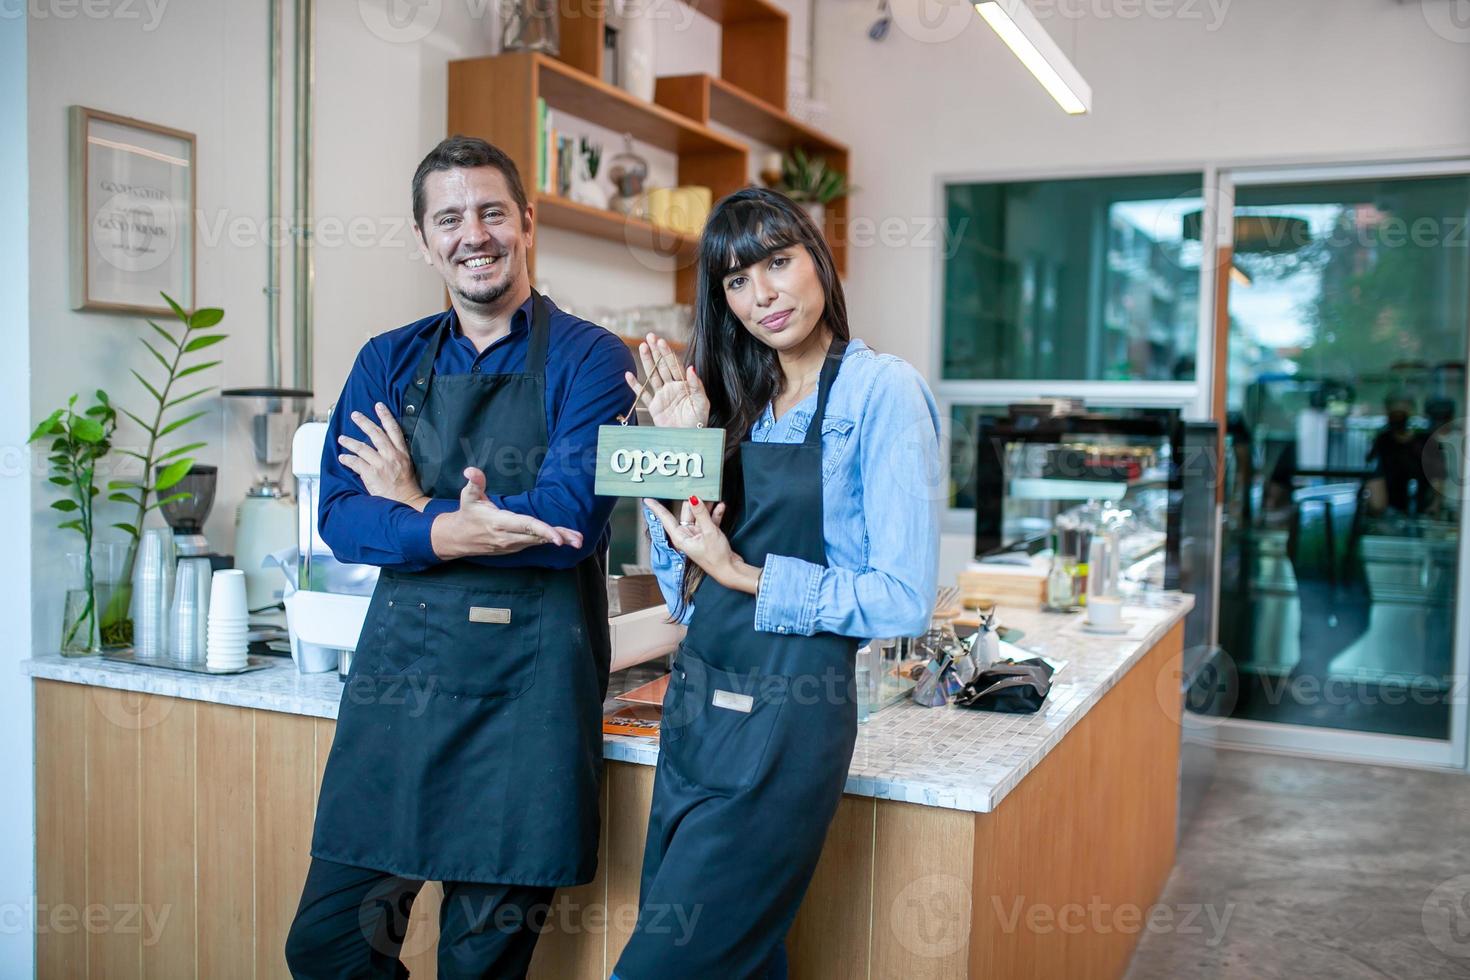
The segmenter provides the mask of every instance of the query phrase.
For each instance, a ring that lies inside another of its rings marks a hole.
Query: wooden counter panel
[[[42,978],[160,976],[283,977],[282,949],[306,871],[315,805],[335,726],[331,721],[45,680],[36,680],[37,974]],[[1091,929],[1092,909],[1147,908],[1160,894],[1174,858],[1179,706],[1166,702],[1178,675],[1183,626],[1175,626],[988,815],[855,796],[842,799],[807,898],[788,935],[793,976],[804,978],[1121,977],[1139,933],[1119,919]],[[655,769],[611,760],[606,767],[599,876],[589,885],[561,891],[532,966],[536,980],[601,980],[612,970],[635,921],[642,856]],[[441,889],[430,882],[416,900],[403,958],[417,978],[434,978]],[[141,928],[88,932],[80,922],[88,902],[150,908],[163,927],[156,937]]]
[[[791,975],[807,980],[845,980],[869,975],[869,931],[873,920],[872,879],[877,800],[844,795],[833,819],[815,875],[787,939]]]
[[[142,972],[145,977],[188,977],[195,972],[197,949],[195,858],[197,826],[194,787],[196,768],[196,703],[151,695],[150,723],[141,728],[141,853],[142,899],[145,911],[161,917],[161,928],[155,941],[145,935]]]
[[[314,767],[316,727],[314,718],[267,712],[255,712],[255,881],[254,896],[256,977],[290,980],[283,948],[297,908],[310,859],[310,847],[315,808],[316,791]]]
[[[877,801],[874,849],[871,977],[902,977],[906,980],[947,980],[964,977],[970,936],[974,813],[887,801]]]
[[[608,761],[605,768],[609,790],[608,803],[609,818],[606,831],[607,849],[598,862],[606,867],[608,923],[606,951],[606,968],[608,976],[630,938],[637,911],[644,847],[652,798],[655,771],[653,767]]]
[[[414,977],[426,980],[437,980],[437,947],[439,935],[438,921],[443,898],[442,886],[437,882],[426,882],[415,899],[410,912],[410,922],[399,957]]]
[[[52,681],[36,681],[34,689],[35,711],[35,747],[37,776],[35,810],[37,848],[36,865],[36,976],[61,978],[84,977],[87,972],[87,932],[78,925],[79,903],[85,903],[87,860],[85,742],[85,718],[92,688]]]
[[[242,708],[200,704],[197,714],[197,762],[199,777],[195,780],[199,834],[196,848],[198,937],[198,975],[216,980],[232,980],[254,976],[255,930],[254,900],[255,856],[255,813],[254,744],[255,716],[263,713]],[[262,842],[266,860],[279,860],[272,842]]]
[[[105,929],[88,928],[88,975],[118,980],[141,977],[142,932],[129,927],[128,919],[141,911],[140,837],[140,726],[144,695],[100,688],[91,690],[91,705],[84,722],[87,745],[85,763],[88,804],[85,808],[88,862],[85,907],[87,917],[100,907],[107,915]]]
[[[1178,677],[1183,624],[1175,626],[1005,799],[994,813],[974,815],[974,908],[968,972],[975,977],[1111,978],[1123,975],[1138,937],[1127,908],[1146,909],[1160,895],[1175,857],[1179,715],[1166,709],[1157,693]]]

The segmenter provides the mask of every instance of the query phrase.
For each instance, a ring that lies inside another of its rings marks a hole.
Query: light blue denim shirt
[[[916,369],[898,357],[877,353],[857,339],[851,340],[830,395],[822,431],[824,530],[827,566],[773,553],[767,557],[757,597],[754,627],[758,631],[802,635],[826,632],[863,639],[918,635],[928,627],[936,589],[941,490],[939,483],[939,415],[933,395]],[[645,508],[651,543],[651,564],[669,608],[676,607],[686,557],[669,546],[661,523]],[[809,426],[817,398],[815,392],[776,420],[769,405],[750,433],[754,442],[800,443]],[[687,623],[694,607],[692,601],[681,620]]]

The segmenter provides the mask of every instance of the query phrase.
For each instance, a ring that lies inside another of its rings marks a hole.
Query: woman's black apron
[[[594,877],[599,835],[598,791],[602,769],[601,713],[610,664],[604,555],[598,552],[571,569],[494,568],[459,559],[416,572],[383,571],[370,605],[340,704],[337,728],[322,784],[312,847],[312,856],[416,879],[552,886],[580,884]],[[402,419],[421,486],[432,498],[456,498],[465,484],[463,469],[471,464],[485,471],[487,494],[512,494],[531,490],[549,445],[544,392],[550,318],[544,298],[535,293],[525,372],[493,375],[470,373],[434,377],[434,361],[451,328],[447,314],[427,347],[404,401]]]
[[[695,591],[693,619],[676,659],[665,702],[652,808],[646,844],[637,927],[616,968],[620,980],[755,976],[788,930],[812,876],[849,770],[857,726],[853,676],[857,640],[828,633],[803,637],[754,630],[755,596],[730,590],[706,577]],[[730,543],[745,561],[758,566],[774,553],[825,565],[821,435],[826,404],[847,343],[833,342],[819,378],[817,405],[803,442],[794,444],[744,442],[740,448],[744,493]]]

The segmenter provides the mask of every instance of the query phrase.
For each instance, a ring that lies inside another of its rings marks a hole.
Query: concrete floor
[[[1215,781],[1181,842],[1177,865],[1160,900],[1155,926],[1143,930],[1127,980],[1300,980],[1304,978],[1426,980],[1470,977],[1470,776],[1316,761],[1264,754],[1224,751],[1219,754]]]

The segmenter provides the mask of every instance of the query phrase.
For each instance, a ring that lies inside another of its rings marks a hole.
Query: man
[[[398,957],[412,901],[425,879],[443,882],[439,976],[523,977],[554,888],[591,881],[597,856],[602,704],[610,669],[605,577],[609,499],[594,496],[596,430],[632,407],[624,372],[633,369],[632,353],[611,333],[557,309],[530,288],[526,259],[534,240],[534,216],[513,161],[482,140],[453,136],[422,161],[412,183],[415,231],[426,261],[443,276],[453,308],[371,339],[359,354],[332,417],[322,468],[321,533],[339,559],[382,566],[345,690],[318,805],[310,869],[286,946],[287,962],[296,977],[405,977]]]

